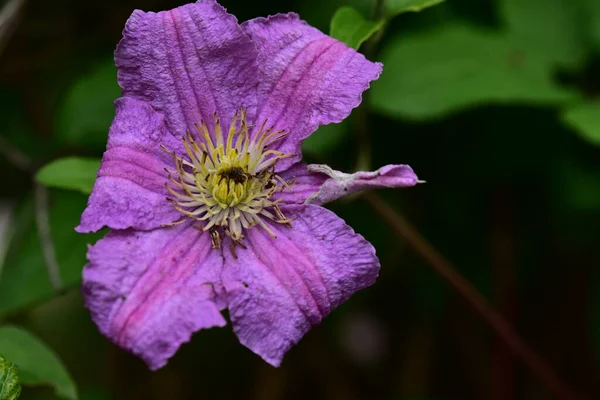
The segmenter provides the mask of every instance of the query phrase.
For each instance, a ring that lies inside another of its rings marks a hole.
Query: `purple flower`
[[[361,100],[361,94],[380,74],[382,65],[368,61],[360,54],[305,23],[293,13],[239,23],[213,0],[204,0],[165,12],[155,13],[134,12],[127,23],[115,57],[123,96],[115,102],[116,114],[95,185],[77,232],[88,233],[108,227],[112,230],[88,251],[89,264],[83,270],[85,302],[101,332],[120,346],[143,358],[152,369],[160,368],[196,330],[227,324],[220,311],[228,309],[234,330],[241,343],[273,365],[279,365],[284,355],[306,332],[357,291],[374,283],[380,266],[373,247],[332,212],[319,205],[364,188],[415,186],[417,178],[408,165],[391,165],[374,172],[344,174],[326,167],[300,164],[301,142],[322,124],[341,122]]]

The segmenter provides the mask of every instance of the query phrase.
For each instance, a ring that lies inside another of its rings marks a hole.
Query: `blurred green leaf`
[[[316,131],[303,142],[302,146],[303,152],[313,155],[324,157],[332,153],[345,137],[348,130],[348,118],[340,123],[336,124],[331,124],[320,126],[317,131]]]
[[[531,54],[557,65],[569,68],[579,68],[586,57],[586,48],[584,39],[585,29],[580,14],[582,10],[579,6],[578,1],[570,0],[499,0],[500,13],[504,18],[509,38],[515,45],[527,57]]]
[[[419,12],[426,8],[442,3],[442,2],[446,0],[385,0],[385,6],[388,12],[388,15],[393,16],[403,13],[410,12]]]
[[[89,147],[103,147],[106,143],[108,130],[114,116],[113,101],[120,97],[121,91],[117,83],[117,72],[112,60],[98,65],[88,74],[81,77],[72,84],[58,113],[56,132],[57,138],[66,144]]]
[[[35,220],[31,218],[22,233],[15,235],[10,244],[0,280],[0,316],[6,314],[17,311],[31,304],[51,297],[55,293],[49,280],[45,263],[41,251]],[[85,255],[87,250],[86,245],[93,242],[99,238],[101,234],[87,235],[80,235],[74,231],[74,227],[78,224],[80,216],[86,204],[86,197],[76,192],[53,190],[50,194],[50,228],[63,283],[67,287],[77,285],[81,282],[81,272],[86,260]],[[33,215],[34,202],[30,199],[21,203],[21,210],[16,211],[26,214]]]
[[[583,13],[587,23],[586,26],[588,34],[595,45],[596,49],[600,51],[600,1],[596,0],[579,0],[584,2],[583,7]]]
[[[373,10],[373,0],[329,0],[325,1],[319,0],[304,0],[297,4],[297,12],[311,25],[316,27],[324,32],[330,28],[332,19],[336,12],[342,7],[348,6],[353,8],[362,15],[370,15]]]
[[[19,398],[21,391],[21,387],[18,374],[18,367],[14,363],[10,362],[2,357],[0,348],[0,400],[15,400]]]
[[[36,175],[36,180],[41,183],[47,186],[71,190],[78,190],[85,194],[91,193],[101,161],[97,159],[70,157],[53,161],[40,169]]]
[[[366,20],[360,13],[351,7],[342,7],[336,11],[331,21],[330,32],[331,36],[343,42],[353,49],[358,49],[362,43],[383,27],[384,23],[383,20],[375,22]]]
[[[563,121],[574,129],[584,138],[594,145],[600,146],[600,102],[591,102],[587,103],[581,103],[566,110],[563,114]]]
[[[57,395],[63,398],[75,400],[77,397],[77,391],[74,383],[61,362],[51,349],[37,338],[30,333],[22,329],[12,326],[4,326],[0,328],[0,352],[16,364],[19,368],[19,374],[22,385],[51,385],[55,390]]]
[[[466,26],[447,26],[434,31],[410,37],[401,36],[390,42],[382,51],[381,60],[385,66],[381,78],[372,85],[371,97],[373,106],[377,111],[393,116],[402,116],[417,119],[440,116],[468,106],[491,102],[518,103],[560,104],[578,98],[577,94],[557,86],[552,80],[547,63],[522,54],[505,37]]]

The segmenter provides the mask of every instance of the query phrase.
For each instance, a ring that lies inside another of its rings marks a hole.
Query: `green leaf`
[[[591,143],[600,146],[600,101],[587,103],[581,103],[566,110],[563,114],[563,121],[577,131],[579,135]]]
[[[15,400],[19,398],[21,391],[21,387],[18,374],[18,368],[15,364],[4,359],[0,353],[0,400]]]
[[[366,20],[360,13],[351,7],[342,7],[336,11],[331,21],[330,32],[331,36],[343,42],[353,49],[359,49],[360,45],[380,29],[383,27],[384,21],[379,21],[375,22]]]
[[[584,18],[586,25],[586,30],[590,38],[595,45],[596,50],[600,50],[600,1],[596,0],[579,0],[583,2],[583,12]]]
[[[111,60],[98,65],[91,71],[74,82],[59,110],[56,129],[57,138],[66,144],[97,148],[103,147],[106,143],[108,130],[114,116],[113,101],[120,97],[121,91],[117,83],[117,73],[113,61]]]
[[[385,67],[381,78],[372,85],[371,98],[373,107],[378,111],[389,115],[420,119],[444,115],[462,108],[479,104],[504,102],[547,105],[560,104],[578,98],[577,94],[562,88],[554,83],[547,63],[519,52],[505,37],[466,26],[447,26],[434,31],[410,37],[401,36],[390,42],[382,51],[381,60]]]
[[[74,383],[61,362],[51,349],[37,338],[30,333],[22,329],[12,326],[4,326],[0,328],[0,352],[19,366],[20,375],[22,385],[47,385],[52,386],[55,390],[57,395],[63,398],[77,400],[77,391]]]
[[[329,0],[325,1],[321,0],[304,0],[297,3],[298,10],[296,10],[308,23],[324,32],[330,28],[332,19],[334,15],[341,7],[348,6],[356,10],[362,15],[371,15],[373,8],[373,0]]]
[[[302,148],[305,153],[317,156],[325,157],[332,153],[335,149],[344,139],[348,130],[348,118],[340,123],[334,124],[323,125],[303,142]]]
[[[504,17],[508,36],[518,49],[526,54],[532,54],[559,66],[574,69],[580,67],[585,58],[587,51],[585,44],[585,27],[582,23],[581,8],[578,4],[579,0],[499,0],[500,14]]]
[[[23,201],[17,213],[32,216],[27,221],[23,221],[22,232],[13,236],[0,278],[0,316],[18,311],[29,305],[52,297],[55,293],[50,282],[42,253],[34,216],[34,204],[31,198]],[[65,287],[70,287],[80,284],[82,269],[86,262],[87,244],[95,242],[102,234],[82,235],[74,231],[74,227],[78,224],[80,216],[86,205],[86,197],[76,192],[52,190],[50,194],[50,229],[62,280]]]
[[[40,169],[36,175],[36,180],[41,183],[47,186],[71,190],[78,190],[85,194],[91,193],[100,164],[100,159],[93,159],[73,157],[69,157],[53,161]]]
[[[595,145],[600,146],[600,101],[595,102],[581,103],[566,110],[563,114],[563,121],[577,131],[580,135],[582,137]]]
[[[385,0],[385,7],[389,16],[394,16],[402,13],[411,12],[419,12],[426,8],[432,7],[441,3],[446,0]]]

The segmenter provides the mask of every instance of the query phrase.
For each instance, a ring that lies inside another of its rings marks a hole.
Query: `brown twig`
[[[10,164],[32,176],[34,183],[35,213],[37,227],[40,243],[43,258],[47,268],[49,279],[55,291],[63,291],[63,284],[61,279],[59,266],[56,257],[55,250],[51,236],[49,217],[48,191],[42,184],[35,182],[35,169],[32,160],[26,155],[13,146],[4,139],[0,137],[0,154],[4,155]]]
[[[12,0],[6,3],[0,12],[0,54],[8,42],[13,33],[16,28],[19,15],[25,4],[25,0]]]
[[[23,171],[33,174],[34,172],[33,165],[30,159],[26,155],[6,141],[4,138],[0,137],[0,154],[4,156],[10,164]]]
[[[500,186],[491,197],[490,234],[490,262],[492,271],[493,287],[492,305],[505,319],[511,325],[517,321],[518,300],[517,291],[517,261],[516,224],[514,212],[514,194],[509,187]],[[503,341],[496,337],[492,346],[492,361],[490,391],[489,396],[490,400],[503,400],[516,397],[516,371],[517,363],[514,355],[509,352]]]
[[[385,221],[389,223],[394,230],[446,281],[452,289],[468,302],[512,352],[525,363],[544,385],[559,400],[579,400],[583,398],[575,394],[544,361],[538,354],[533,351],[506,321],[503,317],[490,307],[485,299],[472,284],[467,281],[425,238],[421,236],[415,228],[376,194],[372,193],[365,193],[363,197]]]
[[[62,281],[60,277],[60,269],[56,258],[55,249],[52,241],[50,228],[49,215],[48,193],[46,188],[35,181],[35,168],[33,163],[29,157],[10,144],[4,139],[0,137],[0,154],[4,155],[10,163],[17,168],[26,172],[31,175],[34,182],[35,212],[38,231],[42,253],[47,269],[49,278],[53,288],[57,291],[62,291],[63,287]],[[0,54],[12,35],[16,26],[17,18],[25,3],[25,0],[12,0],[6,4],[0,12]]]
[[[46,187],[41,184],[36,182],[34,186],[37,228],[43,257],[47,268],[50,281],[55,291],[59,292],[63,290],[63,284],[61,279],[59,266],[56,258],[55,249],[52,240],[49,219],[48,193]]]

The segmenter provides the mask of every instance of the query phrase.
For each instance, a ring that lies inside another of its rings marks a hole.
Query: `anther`
[[[197,229],[210,232],[212,248],[221,248],[223,236],[230,237],[233,255],[237,246],[246,247],[241,241],[244,237],[242,232],[255,226],[261,226],[272,238],[277,237],[266,223],[266,219],[288,226],[291,220],[286,218],[278,205],[281,200],[271,200],[275,192],[290,188],[294,181],[287,182],[274,172],[275,165],[279,160],[293,156],[269,148],[270,144],[290,134],[267,126],[267,120],[263,121],[255,136],[251,138],[249,134],[250,127],[246,122],[247,109],[243,108],[235,113],[227,131],[223,132],[218,115],[214,114],[214,132],[210,132],[205,122],[201,121],[194,126],[200,134],[198,143],[188,130],[182,139],[185,151],[182,158],[161,145],[162,150],[173,157],[176,170],[164,169],[168,176],[167,191],[172,195],[166,199],[179,212],[184,215],[183,221],[190,219],[204,222],[192,226]]]

